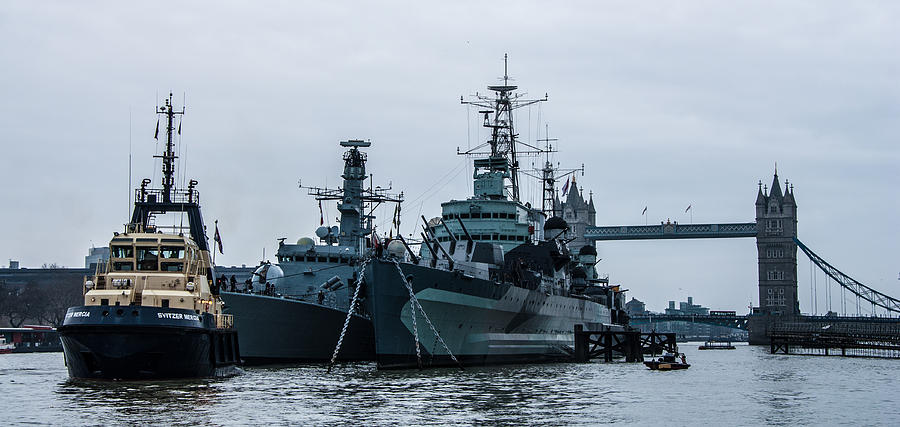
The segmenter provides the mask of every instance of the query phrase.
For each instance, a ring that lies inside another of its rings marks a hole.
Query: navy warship
[[[341,146],[349,149],[344,154],[343,186],[336,189],[300,186],[318,201],[321,215],[320,226],[315,233],[318,243],[311,237],[302,237],[294,245],[280,239],[276,255],[278,264],[263,263],[244,287],[223,292],[227,312],[233,314],[237,320],[242,357],[248,365],[296,361],[323,361],[332,359],[335,342],[347,317],[361,261],[375,249],[373,211],[381,204],[396,203],[394,226],[399,226],[399,207],[403,195],[392,195],[380,187],[372,187],[365,166],[368,156],[359,149],[372,146],[370,141],[350,140],[339,142]],[[349,327],[337,360],[374,360],[374,338],[371,320],[364,311],[356,310],[349,320]],[[336,201],[340,214],[339,226],[325,226],[325,215],[321,212],[322,202]],[[368,188],[363,184],[367,178],[370,182]]]
[[[517,151],[518,140],[513,125],[513,110],[548,99],[526,99],[516,91],[505,70],[502,85],[487,86],[494,96],[475,95],[475,100],[462,102],[478,106],[492,137],[485,143],[461,154],[474,157],[474,196],[442,203],[442,216],[424,223],[419,254],[415,254],[402,237],[389,243],[383,255],[367,262],[364,271],[364,304],[374,324],[376,360],[379,368],[396,368],[538,362],[568,359],[573,353],[575,324],[587,329],[620,328],[628,322],[624,312],[624,293],[596,274],[597,252],[591,244],[572,253],[567,246],[569,225],[561,217],[553,216],[554,206],[535,208],[519,199],[518,155],[543,152],[530,144]],[[542,177],[546,199],[556,200],[552,171]]]
[[[146,188],[151,181],[145,178],[136,193],[132,217],[122,233],[115,232],[110,244],[109,262],[97,264],[95,274],[84,280],[84,305],[68,308],[62,325],[58,328],[69,377],[97,379],[168,379],[232,375],[237,372],[240,356],[233,317],[223,312],[223,304],[214,280],[215,274],[201,213],[196,181],[191,180],[186,190],[177,190],[175,176],[174,119],[185,111],[174,111],[171,92],[165,104],[157,113],[165,116],[167,140],[162,160],[163,184],[161,189]],[[178,227],[170,233],[161,231],[155,220],[156,216],[173,212],[185,213],[188,219],[188,227]]]

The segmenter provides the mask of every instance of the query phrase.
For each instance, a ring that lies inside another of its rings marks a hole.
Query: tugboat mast
[[[175,115],[183,115],[185,111],[183,105],[181,111],[174,111],[174,106],[172,101],[173,95],[171,91],[169,96],[165,101],[165,106],[159,108],[156,114],[161,114],[166,116],[166,148],[164,154],[155,156],[157,158],[162,158],[163,195],[163,202],[167,203],[171,203],[172,199],[172,192],[175,185],[174,170],[174,162],[177,157],[174,152],[174,144],[173,140],[174,126],[174,119]]]
[[[547,95],[540,99],[523,99],[524,94],[513,93],[519,86],[509,85],[508,66],[508,56],[504,53],[504,69],[503,84],[488,86],[489,90],[495,92],[494,98],[476,93],[471,101],[466,101],[461,97],[461,104],[473,105],[484,109],[478,112],[484,115],[484,127],[491,129],[491,140],[464,152],[457,152],[461,155],[483,156],[488,154],[488,159],[475,159],[475,168],[485,168],[490,173],[498,173],[509,179],[511,184],[510,193],[513,200],[520,201],[519,181],[518,177],[519,165],[517,157],[521,155],[536,155],[543,153],[541,149],[519,141],[514,129],[513,117],[512,112],[517,109],[548,100]],[[517,151],[517,144],[525,145],[528,149],[524,151]],[[490,145],[490,153],[477,151]]]

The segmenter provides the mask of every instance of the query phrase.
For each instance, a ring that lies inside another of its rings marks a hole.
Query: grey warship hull
[[[347,314],[345,310],[294,299],[254,294],[223,292],[222,297],[226,304],[225,312],[235,316],[241,355],[246,364],[266,364],[288,362],[318,362],[330,360]],[[374,360],[374,335],[371,321],[361,316],[353,315],[337,360],[347,361]]]
[[[610,323],[610,309],[600,304],[584,299],[546,293],[498,282],[470,277],[459,273],[401,262],[401,268],[419,302],[450,351],[463,365],[481,365],[511,363],[529,363],[568,360],[573,353],[575,324],[595,330]],[[416,368],[419,364],[416,353],[410,294],[394,262],[387,260],[372,260],[365,269],[366,301],[374,323],[376,360],[380,369]],[[420,313],[416,312],[422,367],[456,365]]]

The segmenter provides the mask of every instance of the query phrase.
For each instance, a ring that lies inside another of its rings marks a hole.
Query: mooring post
[[[603,334],[605,341],[605,347],[604,362],[612,362],[613,358],[613,336],[614,332],[611,331],[609,327],[604,327],[605,330]]]
[[[587,362],[587,349],[586,340],[587,336],[583,332],[583,325],[577,323],[574,327],[574,354],[576,362]]]

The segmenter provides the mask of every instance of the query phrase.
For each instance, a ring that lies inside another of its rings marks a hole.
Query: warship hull
[[[318,362],[330,360],[347,315],[345,310],[294,299],[253,294],[224,292],[220,294],[226,303],[226,312],[234,315],[243,359],[246,364],[267,364],[289,362]],[[375,360],[374,334],[371,320],[353,314],[337,360],[348,361]]]
[[[82,379],[114,379],[129,380],[194,378],[234,375],[240,359],[236,333],[233,329],[216,329],[211,315],[199,315],[190,310],[139,306],[81,306],[69,308],[62,326],[58,328],[66,364],[70,377]]]
[[[574,326],[580,324],[591,331],[603,326],[618,327],[610,324],[610,311],[606,306],[585,299],[556,295],[477,278],[454,272],[400,262],[399,266],[430,321],[451,352],[462,365],[480,365],[514,363],[530,363],[568,360],[574,352]],[[454,362],[419,311],[415,314],[422,365],[417,356],[409,290],[398,271],[398,264],[387,260],[372,260],[367,266],[365,273],[366,302],[372,317],[375,330],[376,361],[380,369],[397,369],[421,366],[454,366]]]

